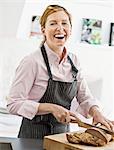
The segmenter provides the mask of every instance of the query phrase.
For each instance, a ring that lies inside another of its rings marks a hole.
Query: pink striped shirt
[[[47,87],[47,82],[49,78],[47,70],[40,48],[38,50],[31,54],[25,57],[20,63],[17,69],[16,70],[15,77],[12,84],[8,97],[8,100],[7,107],[10,113],[17,115],[18,115],[31,119],[36,115],[41,115],[38,111],[38,109],[40,102],[39,102],[45,91]],[[78,70],[77,81],[77,86],[78,92],[76,96],[76,105],[75,107],[77,111],[83,115],[83,116],[88,117],[90,108],[95,105],[99,105],[98,101],[94,98],[93,97],[91,93],[83,76],[77,56],[71,53],[68,53],[74,64]],[[57,80],[66,82],[70,82],[73,80],[72,77],[71,65],[67,59],[67,51],[61,62],[60,61],[60,57],[48,47],[46,43],[45,42],[45,46],[48,57],[51,70],[53,77],[54,80]]]

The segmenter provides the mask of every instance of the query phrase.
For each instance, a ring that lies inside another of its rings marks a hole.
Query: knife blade
[[[91,128],[92,127],[97,128],[105,132],[106,133],[111,135],[114,136],[114,132],[108,129],[105,129],[101,127],[97,126],[87,123],[83,122],[80,120],[72,120],[72,118],[70,123],[77,123],[79,127],[87,128]]]

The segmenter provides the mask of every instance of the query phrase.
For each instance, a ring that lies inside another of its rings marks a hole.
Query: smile
[[[53,36],[58,39],[63,39],[65,36],[63,34],[59,35],[61,34]]]

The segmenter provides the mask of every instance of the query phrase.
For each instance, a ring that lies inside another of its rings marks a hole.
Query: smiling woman
[[[65,8],[61,7],[59,7],[59,9],[57,5],[50,5],[44,13],[41,18],[40,24],[41,22],[41,28],[45,38],[44,41],[44,42],[47,41],[49,47],[55,51],[60,55],[58,56],[61,56],[62,50],[65,43],[71,34],[71,29],[72,25],[71,21],[71,17],[70,15]]]
[[[76,55],[69,52],[65,45],[67,40],[70,36],[72,28],[71,17],[67,10],[61,6],[57,5],[49,5],[44,12],[40,20],[41,28],[44,38],[44,40],[38,50],[31,54],[27,56],[21,61],[19,66],[17,67],[15,77],[12,84],[8,97],[8,101],[7,105],[10,113],[22,116],[23,118],[19,134],[19,137],[30,138],[38,138],[42,139],[46,135],[60,133],[69,131],[69,124],[72,119],[77,119],[76,115],[70,111],[71,102],[75,97],[77,104],[76,102],[75,108],[78,104],[82,110],[82,115],[86,117],[92,116],[94,123],[101,123],[105,125],[108,129],[113,129],[113,125],[111,121],[104,117],[101,112],[99,105],[96,99],[92,95],[89,89],[85,79],[82,73],[79,61]]]

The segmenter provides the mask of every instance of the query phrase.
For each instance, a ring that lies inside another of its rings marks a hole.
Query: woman
[[[91,116],[93,117],[94,122],[104,124],[108,129],[113,129],[113,125],[112,122],[105,118],[100,111],[99,107],[96,101],[92,96],[82,75],[78,60],[76,56],[68,52],[66,48],[65,49],[65,44],[71,33],[72,28],[71,17],[67,10],[61,6],[55,5],[51,5],[46,8],[43,14],[40,21],[41,27],[42,32],[44,36],[44,40],[41,46],[37,51],[30,55],[24,58],[21,62],[16,71],[15,79],[14,80],[9,94],[8,103],[8,108],[10,113],[18,115],[23,116],[23,118],[18,138],[19,137],[30,138],[42,138],[46,135],[65,132],[69,131],[69,121],[76,115],[70,112],[71,101],[76,97],[81,109],[84,110],[80,113],[86,117]]]

